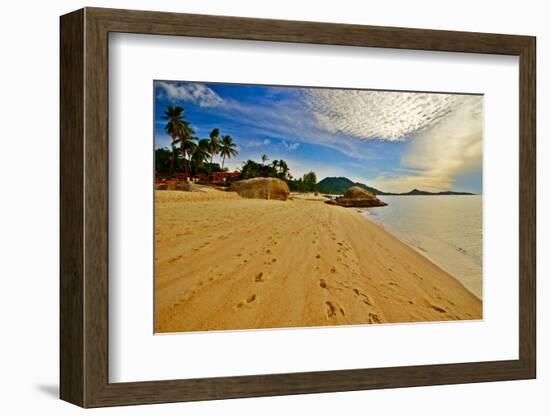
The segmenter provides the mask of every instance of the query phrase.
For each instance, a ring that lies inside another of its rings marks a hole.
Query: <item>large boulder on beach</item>
[[[237,192],[242,197],[247,198],[264,199],[287,200],[290,193],[289,187],[285,181],[277,178],[254,178],[250,179],[242,180],[231,183],[230,190]]]
[[[342,197],[339,197],[332,200],[326,201],[328,204],[337,205],[345,207],[373,207],[386,206],[387,204],[379,199],[373,194],[358,186],[354,186],[349,188],[348,188]]]

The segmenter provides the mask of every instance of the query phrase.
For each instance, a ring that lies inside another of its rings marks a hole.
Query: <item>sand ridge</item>
[[[198,192],[156,191],[155,326],[155,332],[169,332],[292,327],[480,319],[482,311],[481,302],[454,278],[380,227],[362,217],[357,210],[330,205],[308,198],[294,198],[288,201],[245,199],[232,192],[225,192],[205,187]]]

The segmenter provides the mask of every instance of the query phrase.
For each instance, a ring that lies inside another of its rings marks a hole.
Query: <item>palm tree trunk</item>
[[[214,154],[212,152],[211,159],[209,167],[209,180],[212,180],[212,170],[213,158]]]
[[[185,159],[186,153],[187,152],[182,151],[183,161],[182,159],[183,166],[183,170],[186,175],[187,173],[186,158]]]
[[[174,170],[174,166],[175,154],[176,150],[174,145],[172,145],[172,154],[170,160],[169,174],[169,178],[171,178],[173,174]]]
[[[222,165],[221,169],[223,172],[224,168],[225,154],[222,159]]]
[[[189,166],[188,164],[189,169],[189,173],[191,176],[193,169],[194,166],[195,174],[196,175],[198,169],[195,163],[193,163],[193,158],[197,148],[195,148],[194,151],[189,154],[189,162],[188,160]]]

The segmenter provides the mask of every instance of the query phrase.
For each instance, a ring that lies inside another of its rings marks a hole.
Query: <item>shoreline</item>
[[[366,220],[371,222],[380,227],[385,231],[391,234],[423,256],[457,280],[471,293],[482,302],[483,298],[482,271],[482,266],[476,264],[473,259],[461,254],[459,250],[448,244],[427,236],[421,236],[421,242],[416,243],[412,237],[406,233],[402,232],[379,220],[372,218],[372,214],[365,210],[361,215]],[[475,274],[476,278],[466,277],[466,274],[470,275]],[[468,269],[469,273],[465,273],[463,269]],[[476,271],[479,267],[479,273]],[[445,256],[446,260],[442,260]]]
[[[377,223],[364,217],[358,210],[327,205],[317,198],[296,197],[288,201],[276,201],[244,199],[231,192],[204,189],[200,192],[156,191],[155,332],[170,332],[348,325],[354,324],[422,322],[482,319],[482,302],[466,289],[461,282]]]

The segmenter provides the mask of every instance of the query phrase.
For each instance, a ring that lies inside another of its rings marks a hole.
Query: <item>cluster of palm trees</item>
[[[287,164],[284,160],[274,160],[272,163],[273,168],[277,171],[279,177],[286,181],[292,180],[292,176],[290,172],[289,168]]]
[[[216,128],[211,131],[208,139],[201,139],[195,136],[195,132],[191,127],[189,122],[185,119],[184,108],[180,106],[169,105],[162,117],[166,121],[165,130],[170,136],[172,140],[171,145],[172,152],[170,161],[169,176],[173,176],[176,164],[176,158],[183,158],[183,167],[185,175],[197,170],[209,161],[209,173],[211,173],[214,156],[219,154],[222,159],[221,169],[224,170],[225,159],[238,155],[238,151],[231,135],[220,135],[220,130]]]

